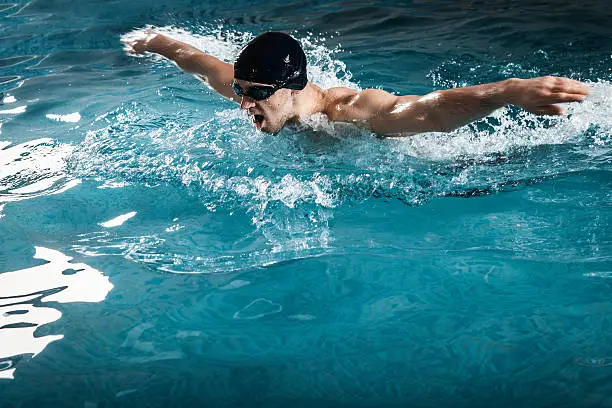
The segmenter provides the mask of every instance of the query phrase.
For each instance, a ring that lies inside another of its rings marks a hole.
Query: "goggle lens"
[[[268,98],[276,92],[277,88],[270,86],[253,86],[249,87],[246,91],[238,84],[234,82],[232,85],[233,90],[239,97],[246,96],[254,100],[260,101]]]

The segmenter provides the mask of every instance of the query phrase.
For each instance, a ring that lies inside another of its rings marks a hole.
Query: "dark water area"
[[[609,1],[288,1],[35,1],[0,2],[0,407],[322,406],[497,407],[612,407],[612,304],[610,300],[612,265],[612,10]],[[511,107],[448,134],[426,134],[404,139],[378,139],[367,133],[316,122],[313,131],[284,131],[276,136],[257,134],[239,109],[166,61],[127,56],[119,38],[150,25],[202,47],[228,62],[251,36],[265,30],[285,30],[301,40],[309,60],[311,80],[324,86],[374,87],[401,94],[422,94],[435,90],[518,77],[563,75],[589,83],[593,93],[584,103],[569,106],[567,118],[539,118]]]
[[[200,27],[221,24],[227,28],[239,27],[243,31],[259,32],[267,29],[327,35],[330,48],[340,44],[345,53],[340,55],[363,86],[380,86],[377,75],[405,78],[401,83],[392,85],[400,92],[410,91],[410,84],[422,81],[424,75],[434,66],[451,57],[461,63],[474,64],[483,61],[526,63],[525,69],[537,67],[538,72],[567,75],[582,73],[586,70],[609,73],[609,53],[612,43],[610,28],[612,13],[606,1],[577,2],[559,0],[542,2],[512,1],[442,1],[380,2],[362,1],[269,3],[233,1],[217,3],[179,1],[168,4],[136,1],[127,3],[116,1],[59,2],[39,1],[17,4],[2,11],[7,17],[2,49],[7,55],[42,54],[49,50],[69,53],[79,49],[77,66],[96,64],[119,64],[117,37],[133,28],[146,24]],[[400,64],[388,64],[389,59],[411,58],[416,55],[419,59],[408,69]],[[61,58],[71,59],[61,53],[49,62],[61,64]],[[385,70],[379,66],[383,61],[388,66]],[[103,54],[91,50],[109,52]]]

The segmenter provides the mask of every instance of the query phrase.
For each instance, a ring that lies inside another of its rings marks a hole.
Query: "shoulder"
[[[386,98],[395,96],[385,91],[378,89],[373,89],[371,88],[359,91],[345,87],[329,88],[325,91],[326,95],[326,101],[331,104],[346,103],[356,103],[363,99],[369,100],[379,98]]]
[[[325,90],[326,98],[330,100],[334,100],[351,96],[355,95],[359,92],[355,90],[350,88],[342,87],[336,87],[332,88],[329,88]]]

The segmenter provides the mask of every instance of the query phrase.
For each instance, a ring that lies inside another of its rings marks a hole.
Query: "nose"
[[[246,96],[243,96],[241,100],[240,107],[240,108],[245,110],[255,106],[255,105],[254,101],[250,98]]]

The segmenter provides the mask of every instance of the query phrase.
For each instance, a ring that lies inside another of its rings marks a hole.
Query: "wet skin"
[[[290,122],[295,120],[293,105],[294,101],[292,93],[292,90],[281,88],[272,94],[269,98],[262,100],[257,100],[245,95],[241,97],[236,95],[239,98],[240,108],[246,111],[250,119],[257,129],[267,133],[276,133],[281,130],[285,123]],[[271,86],[267,84],[249,82],[238,79],[234,81],[247,93],[250,86]]]
[[[347,88],[333,88],[324,90],[309,82],[303,90],[280,89],[265,100],[257,101],[247,96],[240,97],[233,92],[234,74],[233,65],[219,60],[187,44],[148,30],[143,37],[125,42],[129,53],[151,52],[159,54],[173,61],[182,69],[197,76],[208,86],[220,94],[237,102],[249,115],[255,127],[264,132],[276,134],[285,124],[316,113],[323,113],[331,121],[349,122],[368,129],[380,135],[407,136],[425,132],[447,132],[486,116],[496,109],[512,104],[538,115],[562,115],[566,112],[556,104],[582,101],[589,93],[589,87],[578,81],[567,78],[550,76],[526,79],[511,78],[500,82],[436,91],[423,96],[407,95],[401,96],[388,93],[379,89],[367,89],[360,91]],[[243,89],[256,85],[270,85],[237,80],[235,80]]]

